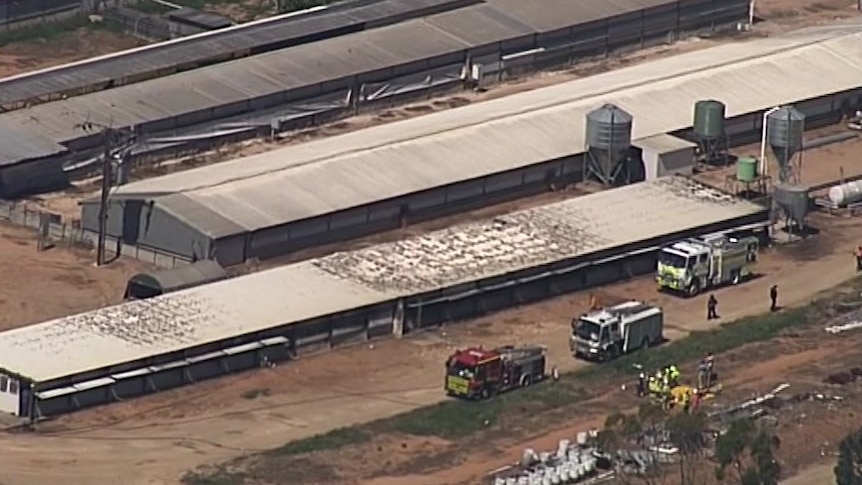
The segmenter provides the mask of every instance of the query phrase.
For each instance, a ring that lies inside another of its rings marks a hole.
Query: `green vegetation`
[[[8,31],[0,34],[0,47],[13,43],[53,40],[66,33],[78,30],[83,28],[94,29],[104,28],[102,24],[95,24],[90,22],[87,16],[78,15],[64,20],[42,23],[13,30]]]
[[[834,469],[834,473],[836,481],[836,485],[862,485],[862,428],[859,428],[843,439],[839,445],[839,451],[838,462]]]
[[[715,473],[717,479],[724,482],[729,481],[743,485],[778,485],[781,471],[781,467],[775,458],[774,453],[780,443],[777,437],[772,435],[768,430],[758,427],[755,422],[748,419],[741,419],[733,422],[725,433],[718,437],[716,441],[715,459],[719,463]]]
[[[344,428],[336,429],[327,433],[314,436],[307,439],[291,442],[269,451],[267,454],[271,456],[293,456],[325,450],[333,450],[365,442],[371,439],[372,434],[367,430],[356,427],[351,428]]]
[[[254,389],[243,392],[241,395],[243,398],[251,400],[256,399],[259,397],[265,397],[270,395],[270,391],[267,387],[263,389]]]
[[[242,473],[232,472],[220,467],[216,470],[208,472],[190,472],[186,474],[181,478],[181,482],[185,485],[245,485],[247,476]]]

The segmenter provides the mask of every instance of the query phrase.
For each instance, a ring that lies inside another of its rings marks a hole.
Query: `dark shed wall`
[[[112,201],[109,206],[107,235],[125,244],[144,247],[190,259],[207,259],[211,251],[212,241],[210,237],[197,231],[186,223],[147,200],[130,199]],[[99,204],[94,202],[85,202],[82,207],[82,226],[89,231],[98,232],[98,222]]]
[[[17,164],[0,167],[0,197],[8,199],[19,197],[35,193],[48,192],[62,189],[69,186],[70,180],[68,176],[63,170],[62,165],[57,158],[52,157],[47,159],[24,162]]]

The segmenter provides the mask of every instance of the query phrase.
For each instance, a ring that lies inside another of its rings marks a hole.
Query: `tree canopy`
[[[774,451],[780,444],[778,439],[766,430],[757,426],[755,422],[748,419],[741,419],[731,423],[726,432],[718,437],[716,441],[715,457],[718,463],[715,476],[720,480],[730,479],[741,485],[778,485],[780,477],[781,468],[774,455]]]
[[[834,473],[837,485],[862,485],[862,428],[851,433],[840,442],[838,461],[834,469]]]

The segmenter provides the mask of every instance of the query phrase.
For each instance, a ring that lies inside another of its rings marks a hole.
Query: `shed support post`
[[[402,338],[404,331],[404,299],[399,299],[396,305],[393,317],[393,335],[397,338]]]

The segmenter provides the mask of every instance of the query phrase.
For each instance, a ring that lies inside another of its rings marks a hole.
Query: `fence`
[[[58,244],[62,244],[88,250],[92,250],[96,248],[98,237],[97,233],[81,228],[78,220],[64,221],[61,215],[30,207],[26,203],[5,201],[0,201],[0,220],[4,220],[13,225],[34,230],[38,239],[38,250],[46,250]],[[178,265],[185,264],[190,261],[176,256],[151,249],[124,243],[120,240],[108,237],[106,241],[106,255],[109,261],[120,255],[136,259],[163,268],[172,268]]]
[[[150,15],[128,8],[120,6],[104,10],[102,15],[106,21],[118,27],[124,32],[132,36],[152,41],[162,41],[172,39],[172,35],[171,22],[154,15]]]
[[[90,2],[86,0],[30,0],[26,1],[6,0],[0,0],[0,33],[10,32],[22,28],[31,28],[39,25],[64,19],[78,14],[84,10]]]

